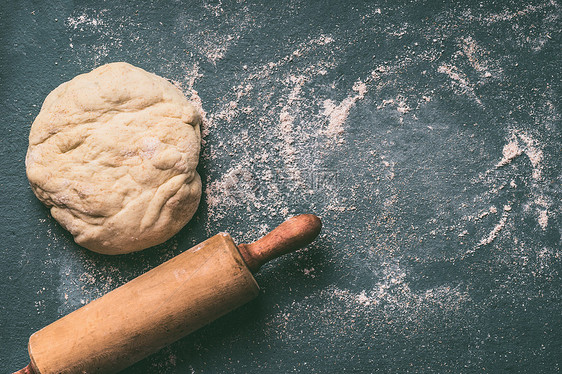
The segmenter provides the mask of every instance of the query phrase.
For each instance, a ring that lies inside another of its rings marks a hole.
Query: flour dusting
[[[337,105],[330,98],[323,101],[323,115],[329,118],[329,122],[325,133],[332,138],[338,138],[344,131],[343,125],[346,121],[350,111],[357,101],[363,99],[367,91],[367,87],[365,83],[359,80],[354,85],[352,88],[357,94],[346,98]]]
[[[496,168],[499,168],[509,164],[516,158],[522,154],[526,155],[531,163],[532,167],[532,178],[535,180],[540,180],[542,175],[543,161],[543,152],[539,143],[526,132],[517,130],[512,130],[509,141],[503,148],[503,158],[496,164]]]
[[[407,273],[396,264],[385,263],[381,280],[371,288],[356,291],[335,286],[331,286],[307,296],[301,301],[297,301],[284,307],[266,323],[269,333],[279,335],[283,340],[290,341],[296,338],[293,333],[299,330],[300,326],[312,323],[323,328],[318,330],[325,334],[339,334],[343,333],[351,335],[360,334],[374,335],[380,333],[381,328],[388,328],[396,332],[404,331],[410,328],[415,335],[415,326],[421,326],[436,315],[446,319],[451,318],[458,309],[471,302],[470,294],[460,286],[443,285],[423,290],[412,290],[406,278]],[[378,324],[364,326],[362,320],[377,320]],[[295,320],[292,315],[302,315],[301,321]]]
[[[537,220],[542,230],[546,230],[548,225],[549,217],[549,209],[551,204],[548,202],[545,196],[540,195],[536,197],[533,203],[536,207],[537,215],[538,216]]]
[[[508,217],[508,213],[511,209],[512,208],[508,205],[507,205],[503,207],[503,212],[499,221],[490,232],[486,237],[482,238],[478,244],[478,247],[492,243],[497,237],[501,230],[505,227]]]
[[[515,158],[523,153],[523,151],[518,145],[517,139],[512,139],[509,143],[504,146],[502,151],[503,155],[502,159],[496,164],[496,167],[501,167],[506,165],[510,163]]]
[[[443,64],[438,67],[437,72],[445,74],[452,80],[451,84],[453,88],[461,95],[466,94],[475,100],[478,104],[483,105],[482,101],[476,94],[473,86],[466,75],[466,74],[459,70],[457,67],[450,64]]]
[[[97,27],[104,24],[103,18],[97,18],[99,17],[89,16],[85,13],[75,17],[67,17],[66,24],[70,27],[75,30],[79,28],[83,30],[85,26]]]

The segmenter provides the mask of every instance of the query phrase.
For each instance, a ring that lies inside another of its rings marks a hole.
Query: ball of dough
[[[141,250],[163,242],[175,234],[191,219],[199,203],[201,192],[201,180],[196,170],[200,149],[200,132],[201,116],[176,87],[165,79],[123,62],[105,65],[62,84],[49,94],[31,128],[26,159],[27,175],[35,195],[50,208],[52,216],[73,235],[77,243],[93,251],[106,254],[121,254]]]

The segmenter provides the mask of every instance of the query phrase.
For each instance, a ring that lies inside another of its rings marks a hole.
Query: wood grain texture
[[[40,330],[30,337],[29,350],[33,368],[37,374],[82,373],[115,373],[236,308],[257,296],[259,287],[243,261],[230,236],[226,234],[218,234],[195,247],[179,255],[111,292]]]
[[[270,260],[304,247],[309,244],[317,237],[320,232],[322,225],[320,218],[312,214],[302,214],[288,219],[263,237],[255,242],[248,244],[239,244],[238,248],[249,269],[254,273],[258,271],[261,266]]]

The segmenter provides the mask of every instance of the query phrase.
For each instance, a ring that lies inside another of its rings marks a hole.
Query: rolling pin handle
[[[13,373],[14,374],[36,374],[36,373],[33,369],[30,362],[30,364],[24,368],[18,371]]]
[[[304,247],[309,244],[317,237],[320,232],[322,225],[320,218],[312,214],[303,214],[291,218],[284,222],[265,236],[253,243],[247,244],[239,244],[238,248],[248,267],[253,273],[257,272],[262,265],[271,260],[285,254]]]

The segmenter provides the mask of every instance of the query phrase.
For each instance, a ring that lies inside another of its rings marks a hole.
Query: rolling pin
[[[222,233],[216,235],[151,270],[36,332],[29,339],[28,349],[31,361],[29,365],[13,374],[32,374],[115,373],[127,367],[251,300],[258,296],[259,288],[253,275],[265,262],[305,246],[312,242],[320,232],[322,222],[315,215],[303,214],[289,219],[262,238],[253,243],[236,245],[230,235]]]

